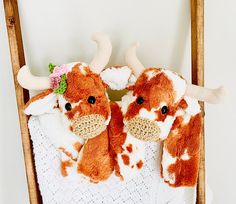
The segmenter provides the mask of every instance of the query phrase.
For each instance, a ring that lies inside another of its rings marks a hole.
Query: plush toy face
[[[37,114],[37,112],[41,114],[50,111],[50,106],[53,110],[57,109],[61,112],[63,121],[67,128],[75,134],[84,138],[91,138],[96,136],[106,129],[106,127],[109,122],[110,113],[109,100],[106,94],[106,86],[98,75],[92,72],[89,67],[84,64],[79,63],[72,65],[63,65],[63,67],[67,67],[66,80],[66,88],[63,94],[53,93],[59,88],[52,90],[48,90],[42,94],[32,98],[26,107],[25,112],[28,112],[32,114]],[[56,75],[53,71],[52,76]]]
[[[68,85],[66,90],[62,97],[59,101],[59,107],[62,107],[62,111],[65,116],[69,122],[69,128],[74,134],[80,135],[84,138],[90,138],[95,136],[99,134],[105,130],[106,126],[109,122],[110,112],[109,101],[107,96],[105,92],[106,86],[98,75],[91,72],[90,69],[79,64],[78,64],[73,67],[72,71],[67,74],[67,81]]]
[[[151,68],[145,70],[142,74],[137,80],[134,86],[130,88],[131,92],[123,98],[124,104],[122,108],[125,113],[124,118],[126,126],[127,125],[130,132],[133,136],[139,139],[149,141],[158,141],[159,139],[163,139],[167,137],[175,118],[175,114],[178,109],[178,106],[181,98],[185,92],[186,86],[186,81],[174,73],[168,70]],[[130,102],[127,107],[125,100],[129,100]]]

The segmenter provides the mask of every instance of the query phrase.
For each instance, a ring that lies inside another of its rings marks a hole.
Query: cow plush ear
[[[184,186],[193,186],[196,184],[197,180],[199,166],[200,150],[201,125],[201,113],[199,104],[196,100],[188,97],[184,97],[179,103],[176,114],[174,123],[168,136],[165,140],[163,145],[162,166],[161,172],[164,179],[168,184],[175,187]]]
[[[136,80],[136,79],[132,73],[132,71],[129,67],[125,66],[121,67],[114,67],[108,68],[101,72],[100,77],[101,75],[102,80],[108,85],[110,89],[115,90],[122,90],[127,88],[128,86],[133,85]]]
[[[30,115],[39,115],[50,112],[54,109],[53,108],[57,107],[57,98],[56,94],[54,94],[52,89],[48,89],[35,96],[30,99],[25,106],[24,110],[25,114]]]

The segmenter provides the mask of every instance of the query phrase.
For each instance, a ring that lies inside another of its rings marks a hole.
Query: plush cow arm
[[[110,153],[109,142],[108,134],[107,130],[106,130],[102,132],[102,133],[95,137],[87,140],[84,144],[79,154],[77,165],[77,172],[81,174],[82,174],[90,179],[90,181],[97,183],[101,181],[103,181],[109,178],[113,171],[113,159]]]
[[[196,184],[197,180],[199,166],[200,148],[201,126],[201,115],[200,111],[199,106],[196,102],[188,100],[188,108],[184,111],[184,115],[177,116],[175,120],[169,135],[168,136],[163,145],[162,166],[161,172],[164,179],[168,184],[174,187],[185,186],[193,186]]]
[[[68,174],[69,167],[75,167],[76,161],[78,157],[78,155],[83,145],[84,141],[83,139],[77,136],[71,132],[66,130],[62,124],[61,115],[59,111],[55,111],[54,113],[50,114],[44,114],[39,116],[39,118],[40,124],[44,132],[49,139],[50,141],[55,147],[58,151],[60,155],[61,165],[61,172],[63,176],[67,176]],[[69,168],[72,169],[74,168]]]
[[[31,98],[26,104],[24,108],[24,110],[25,114],[30,115],[39,115],[50,112],[57,106],[57,98],[56,94],[54,94],[52,89],[48,89],[44,91]]]
[[[109,135],[110,147],[111,155],[113,155],[114,160],[114,164],[115,174],[123,180],[128,180],[132,178],[139,173],[143,166],[144,158],[145,147],[143,141],[137,139],[125,131],[123,120],[123,117],[121,109],[117,103],[111,103],[111,118],[108,129],[109,129]]]

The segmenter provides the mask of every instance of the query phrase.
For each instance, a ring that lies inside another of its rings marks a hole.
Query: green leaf
[[[52,73],[53,73],[53,71],[56,65],[55,65],[51,63],[47,66],[49,67],[49,72]]]
[[[61,82],[60,80],[59,86],[55,91],[55,93],[60,94],[64,94],[65,90],[66,92],[67,87],[66,74],[63,74],[61,77]]]

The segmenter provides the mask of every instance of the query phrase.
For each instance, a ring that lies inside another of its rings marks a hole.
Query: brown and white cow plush
[[[94,182],[105,180],[110,176],[113,170],[113,161],[109,151],[109,141],[107,128],[111,115],[109,100],[106,91],[107,86],[100,77],[99,74],[108,62],[111,54],[111,45],[109,40],[106,35],[99,33],[94,36],[94,40],[98,43],[98,51],[92,62],[88,65],[79,62],[67,64],[60,66],[51,66],[51,73],[50,77],[36,77],[31,74],[27,66],[22,67],[18,74],[18,81],[23,88],[31,90],[39,90],[46,89],[46,90],[30,99],[26,105],[24,111],[27,115],[31,115],[48,117],[48,124],[43,124],[52,132],[49,136],[52,142],[61,153],[61,172],[63,176],[67,176],[70,171],[77,165],[77,172],[84,175]],[[63,124],[64,128],[51,130],[53,125],[56,120],[58,125],[54,125],[59,127]]]
[[[182,77],[175,73],[166,69],[150,68],[144,68],[135,55],[137,45],[135,44],[127,51],[126,60],[130,68],[132,68],[137,79],[134,85],[128,87],[129,91],[122,99],[121,104],[115,103],[111,104],[112,116],[109,127],[111,145],[116,159],[115,171],[123,179],[127,179],[139,173],[144,165],[145,150],[151,142],[163,141],[161,168],[161,175],[166,183],[173,187],[186,186],[194,186],[197,180],[199,161],[201,130],[201,111],[197,99],[206,101],[212,103],[217,103],[223,97],[224,89],[220,88],[215,90],[206,89],[192,85],[188,85]]]

